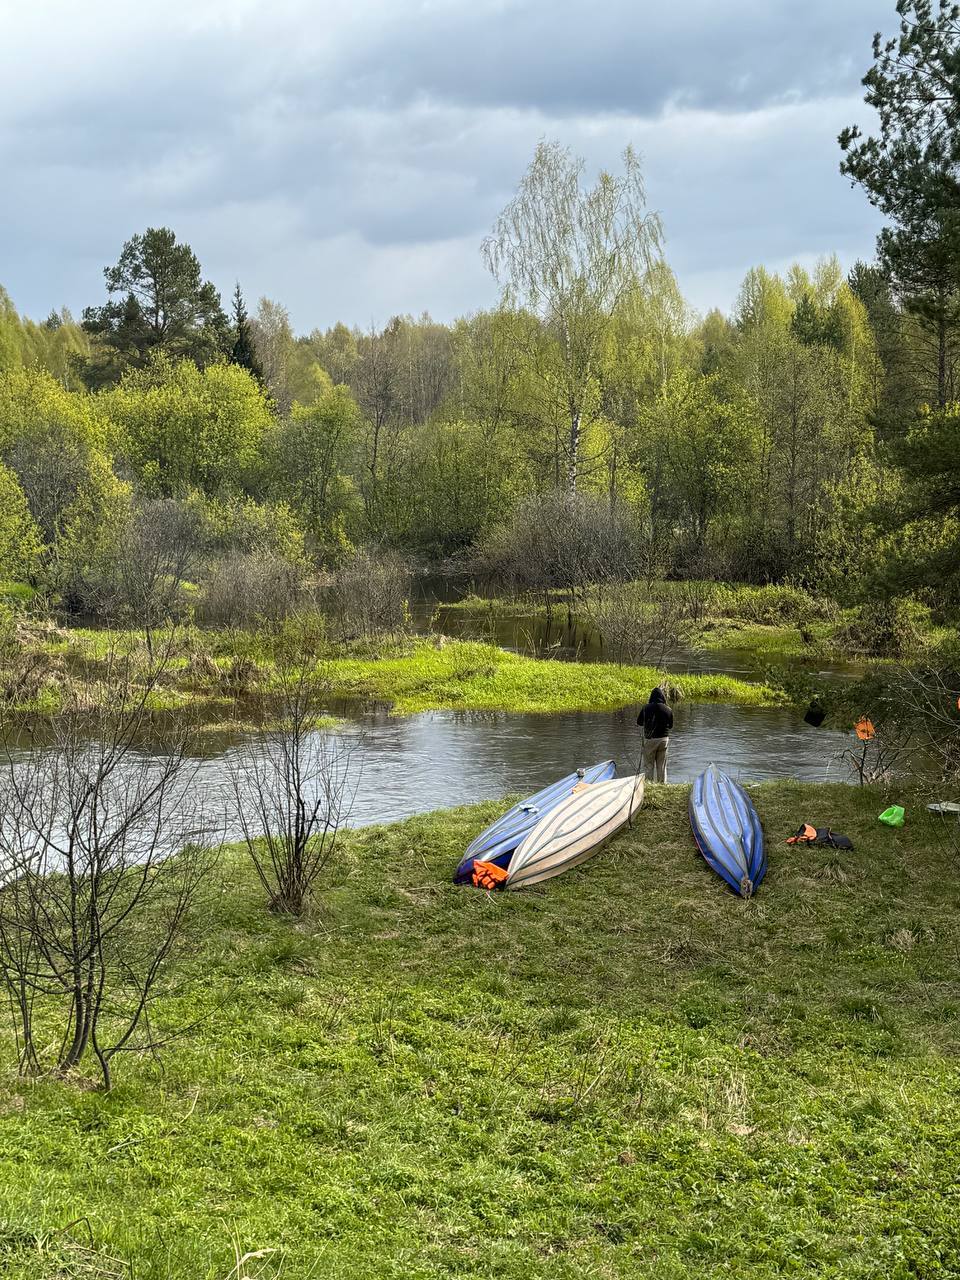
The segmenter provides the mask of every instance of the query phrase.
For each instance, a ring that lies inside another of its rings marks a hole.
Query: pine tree
[[[960,7],[951,0],[898,0],[899,36],[885,42],[879,34],[874,38],[874,65],[863,79],[866,102],[878,112],[878,135],[864,137],[858,127],[845,129],[838,140],[845,154],[840,170],[863,188],[869,199],[892,223],[878,237],[878,255],[900,301],[915,316],[932,341],[934,353],[930,383],[938,406],[944,407],[954,394],[952,365],[960,320]]]
[[[117,380],[127,369],[144,367],[156,353],[174,360],[187,358],[202,366],[218,361],[225,352],[229,326],[214,285],[202,278],[200,263],[188,244],[178,243],[174,232],[167,228],[150,228],[126,242],[116,265],[104,271],[109,301],[103,306],[84,309],[82,327],[97,341],[98,351],[83,373],[90,386],[105,385]]]
[[[238,280],[235,288],[232,307],[234,340],[230,356],[231,362],[249,371],[262,386],[264,382],[264,374],[256,352],[248,314],[246,310],[241,288]]]

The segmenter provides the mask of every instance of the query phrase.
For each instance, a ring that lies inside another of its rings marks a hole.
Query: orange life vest
[[[472,881],[474,885],[491,891],[502,887],[508,876],[508,871],[492,863],[477,860],[473,866]]]
[[[843,834],[833,831],[830,827],[818,829],[804,822],[795,835],[787,839],[786,844],[821,845],[826,845],[836,849],[846,849],[853,850],[854,846],[850,838]]]
[[[817,829],[805,823],[801,828],[794,836],[787,839],[786,843],[790,844],[803,843],[807,844],[815,842],[817,838]]]

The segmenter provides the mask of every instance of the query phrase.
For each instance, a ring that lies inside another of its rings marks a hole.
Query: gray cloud
[[[380,0],[317,7],[304,0],[181,0],[132,6],[120,0],[41,0],[10,15],[0,49],[0,278],[24,310],[36,315],[64,302],[75,309],[102,298],[102,266],[115,259],[124,238],[148,225],[171,224],[226,294],[238,275],[251,298],[263,292],[286,303],[300,329],[344,319],[363,324],[426,308],[443,318],[490,303],[494,290],[479,263],[478,243],[514,187],[540,137],[558,137],[594,165],[613,164],[625,143],[633,141],[644,155],[650,202],[665,215],[670,260],[697,306],[728,305],[746,267],[837,251],[848,261],[870,252],[877,219],[839,175],[835,133],[863,111],[857,88],[877,20],[877,0],[811,0],[802,7],[788,0],[690,0],[680,9],[627,0],[455,0],[403,4]]]
[[[371,99],[401,106],[427,96],[462,105],[533,108],[563,116],[584,114],[585,109],[634,115],[656,113],[668,103],[725,110],[751,109],[794,96],[807,97],[855,87],[876,21],[876,0],[811,0],[803,6],[769,0],[690,0],[677,6],[619,0],[588,4],[580,0],[523,0],[510,4],[486,2],[468,6],[424,5],[416,16],[399,10],[351,54],[352,87]]]

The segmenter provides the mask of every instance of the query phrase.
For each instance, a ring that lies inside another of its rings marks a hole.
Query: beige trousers
[[[664,783],[668,780],[666,766],[669,740],[668,736],[659,738],[644,739],[643,746],[643,762],[645,775],[649,780]]]

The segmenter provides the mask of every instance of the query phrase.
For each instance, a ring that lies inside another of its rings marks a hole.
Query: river
[[[341,745],[349,758],[350,826],[389,822],[427,811],[533,792],[582,765],[613,757],[621,774],[637,770],[641,741],[634,707],[611,713],[526,714],[478,712],[437,712],[394,717],[386,707],[331,707],[344,718],[326,741]],[[851,780],[840,754],[852,745],[850,735],[825,727],[815,729],[805,724],[796,708],[745,708],[735,705],[678,703],[668,762],[670,781],[689,782],[711,762],[743,781],[788,777],[811,782]],[[595,639],[562,621],[531,618],[499,619],[491,634],[488,620],[445,606],[434,593],[421,592],[413,611],[419,629],[426,629],[429,618],[445,634],[486,639],[523,652],[595,660],[604,656]],[[231,779],[243,754],[263,750],[252,735],[205,735],[192,786],[202,790],[205,802],[228,812],[236,807]],[[672,671],[717,671],[754,680],[760,674],[743,651],[701,654],[686,651],[673,654],[667,665]],[[839,678],[853,673],[842,663],[824,669]],[[228,834],[235,838],[240,831],[235,818],[228,820]],[[148,746],[135,752],[141,762],[152,757]]]
[[[620,774],[637,769],[641,734],[635,723],[637,707],[614,713],[568,713],[545,715],[475,712],[434,712],[398,718],[379,708],[358,713],[333,733],[349,752],[349,789],[353,797],[348,822],[353,826],[393,821],[432,810],[533,792],[572,770],[608,757],[616,760]],[[668,760],[670,781],[689,781],[712,762],[743,781],[788,777],[809,781],[842,781],[850,779],[839,754],[850,745],[850,736],[825,728],[813,729],[793,710],[781,708],[747,708],[715,704],[680,704]],[[210,796],[231,797],[230,773],[243,753],[259,749],[253,739],[212,742],[199,767],[196,783]]]

